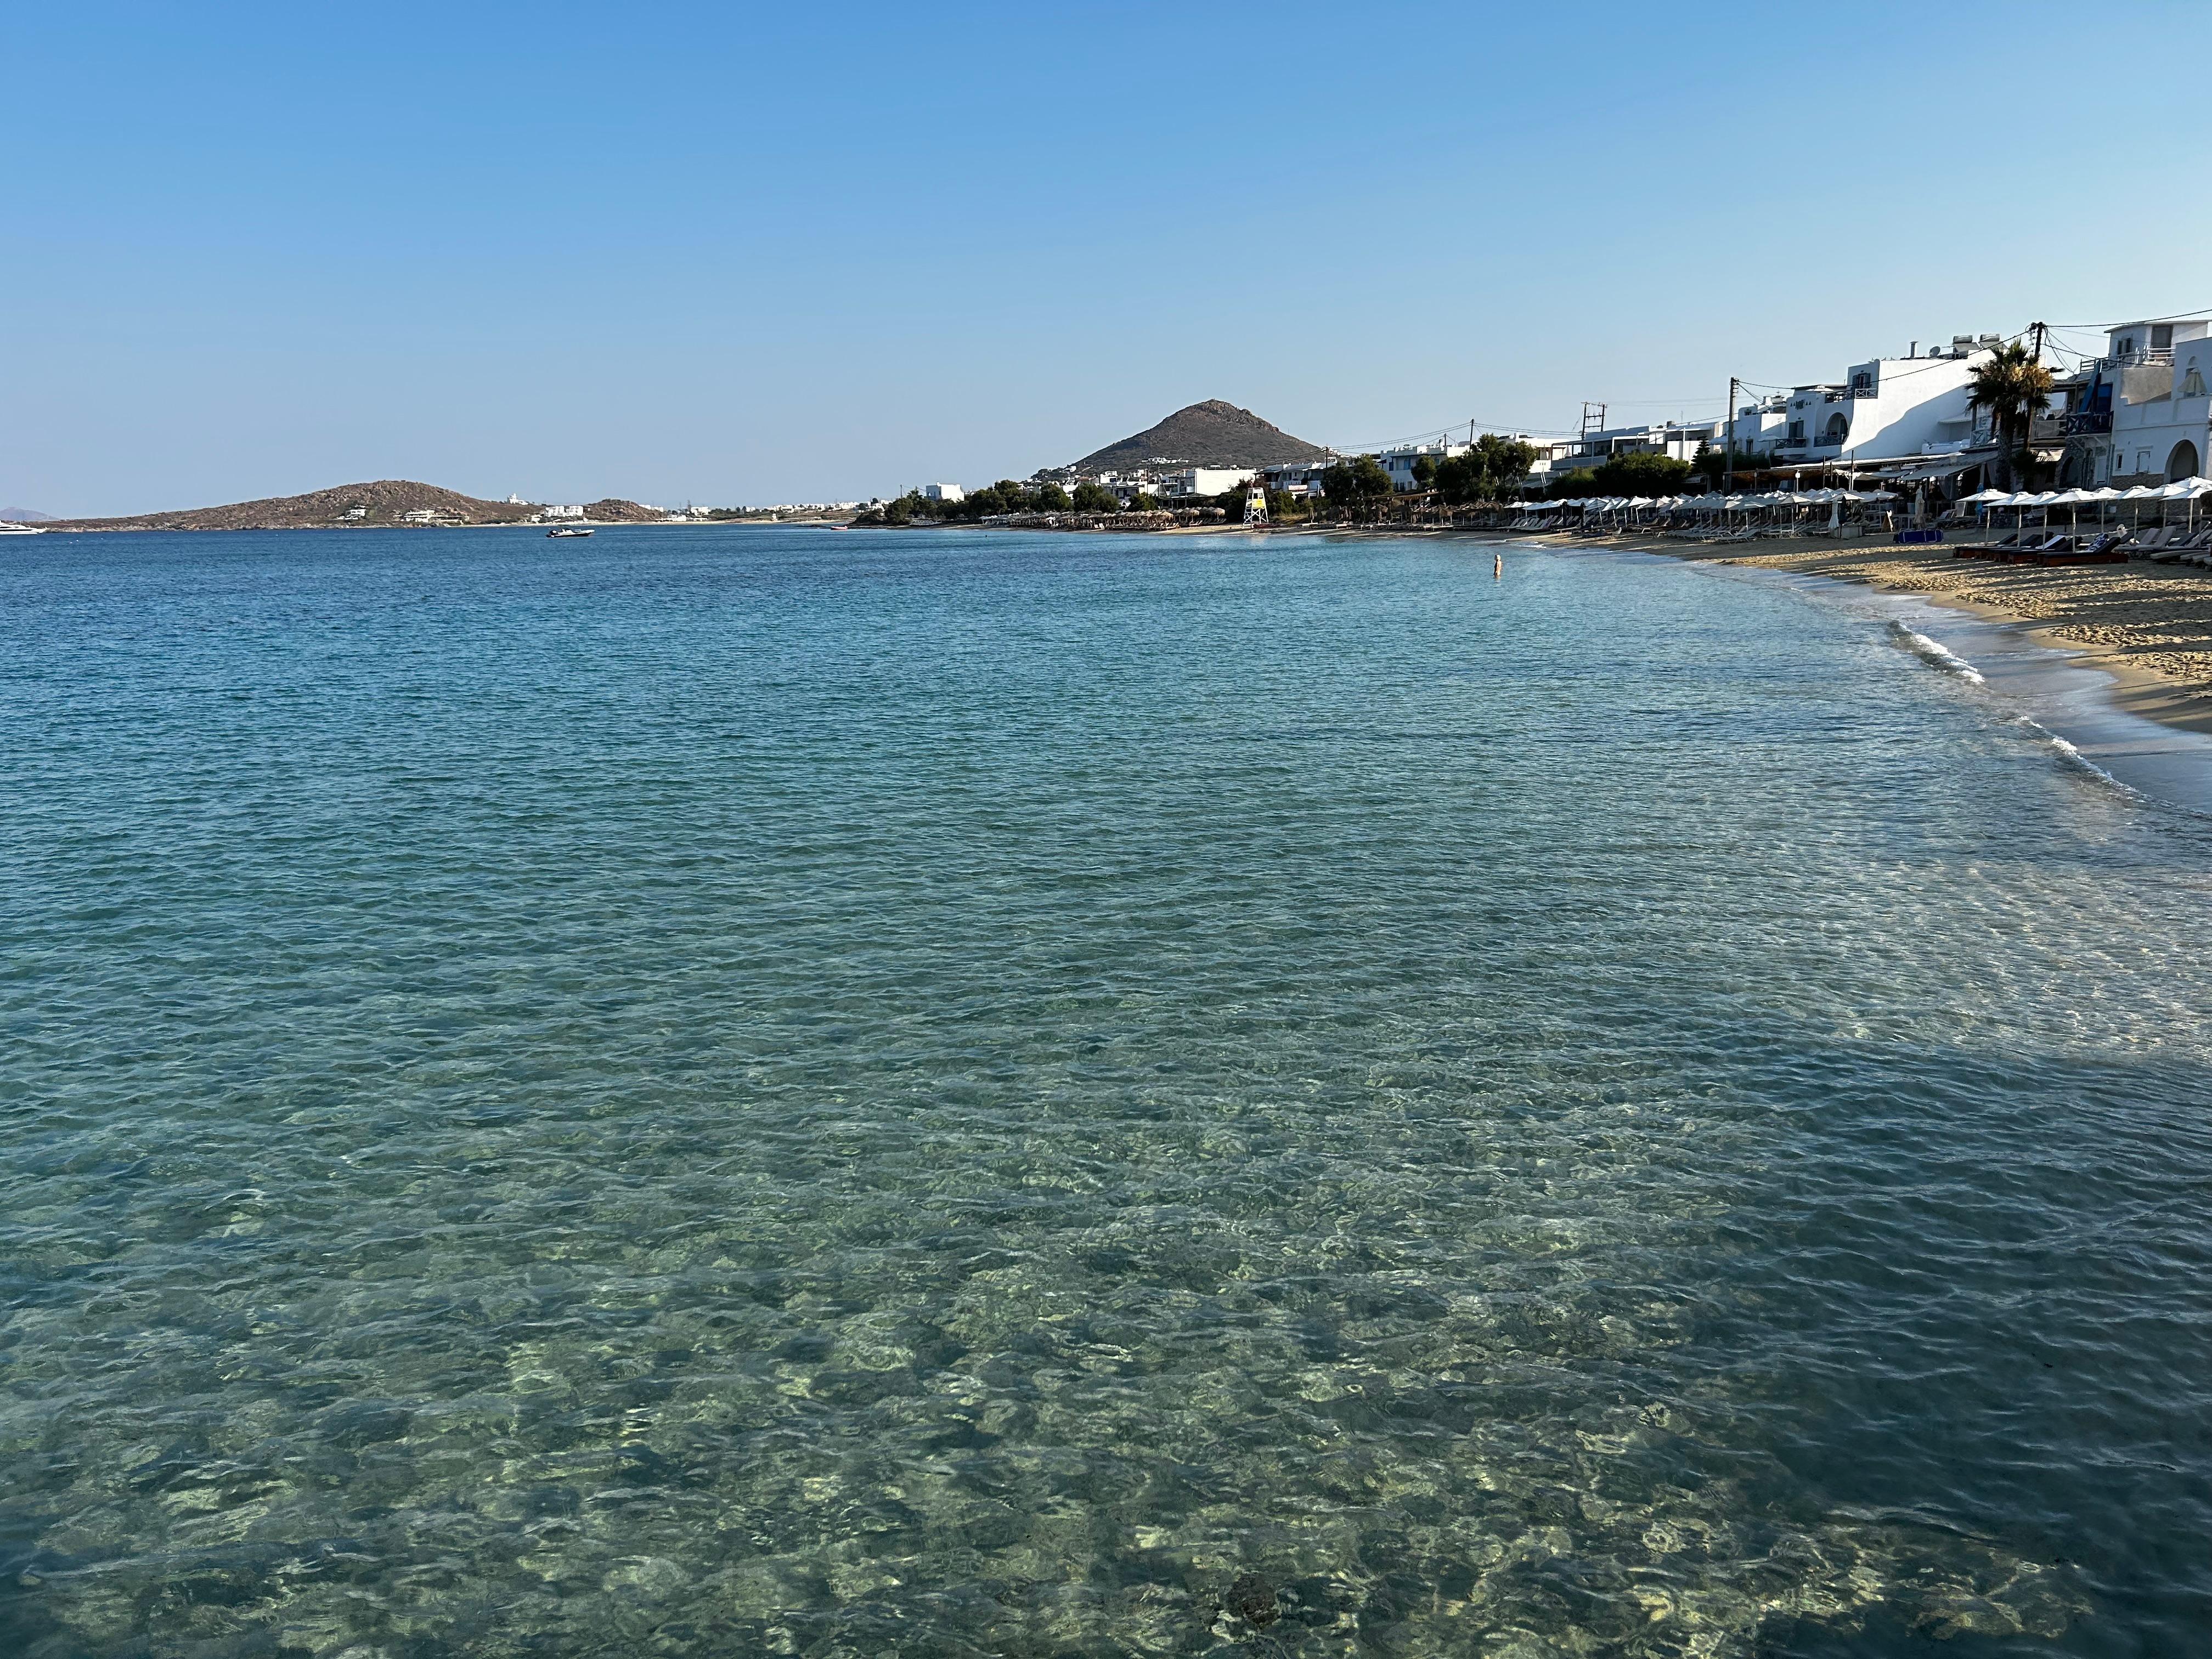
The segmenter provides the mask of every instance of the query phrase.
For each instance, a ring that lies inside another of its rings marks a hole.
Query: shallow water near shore
[[[40,1656],[1784,1655],[2184,1654],[2212,1624],[2212,1046],[2204,1026],[2212,820],[2072,763],[2010,704],[1854,608],[1661,560],[1510,551],[1502,581],[1478,544],[619,528],[578,543],[506,532],[41,537],[4,550],[0,844],[0,1651]]]

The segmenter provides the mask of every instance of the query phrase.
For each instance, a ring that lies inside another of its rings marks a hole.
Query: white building
[[[1376,452],[1375,459],[1390,477],[1395,490],[1402,493],[1421,489],[1415,464],[1425,456],[1434,465],[1468,452],[1471,445],[1443,441],[1434,443],[1402,445]]]
[[[1538,454],[1523,486],[1540,488],[1569,472],[1594,468],[1619,457],[1638,453],[1653,453],[1686,461],[1692,459],[1700,447],[1716,443],[1719,423],[1668,422],[1585,431],[1577,437],[1544,441],[1522,438],[1535,447]]]
[[[920,493],[926,499],[947,503],[957,503],[964,500],[965,493],[963,487],[956,483],[936,483],[920,485]]]
[[[1959,453],[1973,447],[1977,427],[1968,383],[1972,370],[2000,342],[1996,335],[1954,336],[1950,347],[1899,358],[1880,358],[1850,367],[1842,382],[1797,386],[1784,404],[1785,430],[1773,446],[1776,465],[1852,465]]]
[[[1267,490],[1301,499],[1322,493],[1322,476],[1338,462],[1335,457],[1324,457],[1315,460],[1276,464],[1262,469],[1261,475]]]
[[[546,520],[581,520],[584,516],[584,507],[580,504],[551,505],[542,508],[539,516]]]
[[[2201,321],[2129,324],[2109,331],[2107,355],[2087,364],[2088,385],[2061,422],[2081,483],[2122,487],[2171,482],[2204,473],[2212,447],[2212,325]]]
[[[1258,476],[1257,469],[1186,468],[1161,474],[1157,492],[1170,497],[1182,498],[1218,495],[1247,483]]]
[[[1717,423],[1711,446],[1717,449],[1732,446],[1738,454],[1762,457],[1770,453],[1788,431],[1790,394],[1778,393],[1752,403],[1738,405],[1734,421]]]

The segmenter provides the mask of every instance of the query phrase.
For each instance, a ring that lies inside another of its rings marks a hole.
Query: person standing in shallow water
[[[1501,550],[1494,553],[1494,564],[1493,575],[1495,580],[1502,579],[1503,561]]]

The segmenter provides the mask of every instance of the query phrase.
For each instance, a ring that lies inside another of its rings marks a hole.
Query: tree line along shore
[[[1295,493],[1246,483],[1212,495],[1164,498],[1079,479],[1072,490],[1051,481],[1025,483],[1007,478],[949,501],[915,489],[856,514],[852,521],[857,528],[975,525],[1023,528],[1145,530],[1243,523],[1254,518],[1254,496],[1259,495],[1269,526],[1425,524],[1454,517],[1468,509],[1492,512],[1509,509],[1532,493],[1520,488],[1536,452],[1525,441],[1486,434],[1460,455],[1415,458],[1408,490],[1371,455],[1345,456],[1318,473],[1318,489]],[[1660,496],[1679,491],[1694,477],[1715,486],[1748,460],[1705,447],[1689,460],[1649,453],[1631,453],[1560,475],[1540,495],[1558,500],[1585,495]]]

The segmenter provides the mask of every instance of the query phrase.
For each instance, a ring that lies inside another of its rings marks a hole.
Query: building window
[[[2119,355],[2131,354],[2135,349],[2135,338],[2131,336],[2124,336],[2119,340],[2117,346],[2117,350]]]
[[[2150,343],[2152,349],[2170,349],[2172,345],[2173,331],[2171,325],[2156,325],[2151,328]]]
[[[2193,357],[2187,361],[2186,372],[2179,395],[2185,398],[2207,396],[2206,385],[2199,371],[2197,360]]]

